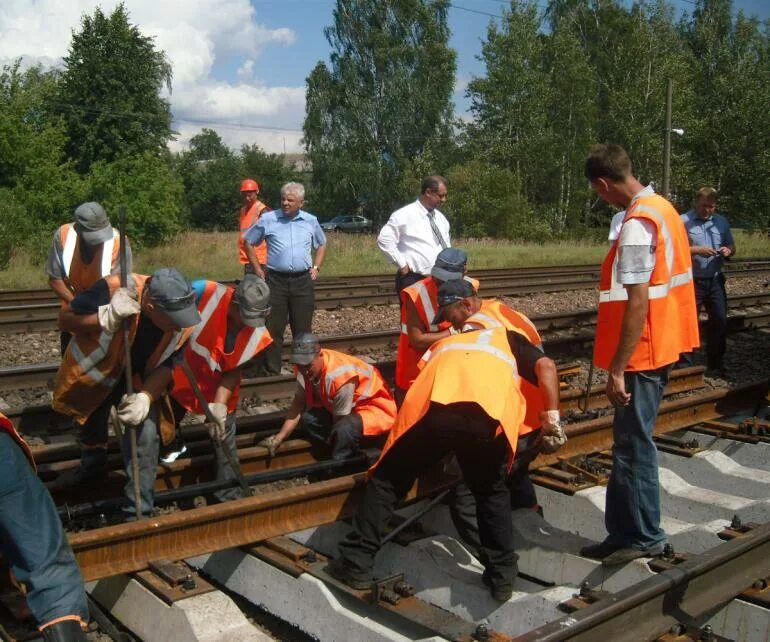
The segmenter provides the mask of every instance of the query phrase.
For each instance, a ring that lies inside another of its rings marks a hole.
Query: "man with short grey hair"
[[[267,245],[266,281],[270,289],[270,303],[272,311],[265,324],[274,342],[265,351],[266,357],[262,375],[278,375],[281,371],[281,352],[287,319],[294,337],[299,333],[312,331],[312,320],[314,312],[314,282],[318,277],[326,252],[326,238],[315,216],[303,210],[305,190],[301,183],[289,182],[281,187],[281,209],[263,214],[257,222],[244,233],[246,243],[257,245],[264,240]],[[315,250],[315,259],[311,256]]]

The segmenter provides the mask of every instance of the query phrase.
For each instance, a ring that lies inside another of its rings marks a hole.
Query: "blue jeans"
[[[720,273],[708,278],[694,278],[694,287],[697,309],[705,308],[708,316],[705,335],[706,343],[706,364],[708,368],[720,369],[724,367],[724,355],[726,351],[727,319],[727,300],[724,275]],[[694,366],[694,353],[684,353],[680,361],[681,365]]]
[[[616,408],[613,426],[613,467],[607,488],[605,522],[608,533],[607,543],[622,549],[627,547],[658,552],[666,541],[666,534],[660,527],[660,493],[657,450],[652,438],[658,410],[671,367],[667,366],[655,370],[625,373],[626,391],[631,394],[631,401],[628,406]]]
[[[154,507],[155,481],[159,456],[160,442],[158,430],[159,412],[159,402],[153,402],[150,407],[149,414],[142,424],[135,428],[137,441],[137,452],[139,475],[140,498],[141,500],[140,509],[144,517],[150,517]],[[130,428],[126,427],[122,440],[122,451],[127,480],[123,490],[127,501],[122,510],[127,520],[136,519],[133,478],[133,471],[130,444]]]
[[[28,587],[27,603],[39,626],[61,617],[76,616],[87,622],[89,616],[83,580],[71,548],[65,536],[54,504],[47,490],[37,477],[22,451],[7,432],[0,431],[0,551],[11,567],[17,579]]]

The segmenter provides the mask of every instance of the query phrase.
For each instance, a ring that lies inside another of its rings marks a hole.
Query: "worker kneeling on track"
[[[175,428],[168,395],[173,367],[182,361],[184,345],[200,320],[190,282],[175,268],[160,268],[150,276],[128,274],[128,288],[121,288],[118,276],[105,277],[75,297],[59,314],[60,328],[73,334],[56,378],[52,407],[81,424],[81,466],[73,475],[55,481],[53,487],[61,488],[75,484],[96,482],[106,474],[108,430],[107,421],[113,406],[117,405],[117,421],[124,426],[136,426],[141,512],[146,517],[154,508],[154,488],[159,452],[159,433],[164,445],[173,439]],[[125,492],[128,502],[123,508],[128,520],[134,515],[135,498],[129,434],[126,429],[122,436],[122,449],[127,478]],[[127,396],[125,372],[126,360],[125,337],[127,331],[134,393]]]
[[[232,458],[233,464],[237,466],[236,417],[243,366],[273,342],[265,326],[265,319],[269,313],[269,288],[263,279],[247,274],[235,289],[212,281],[200,280],[192,283],[196,304],[202,321],[195,329],[184,351],[184,358],[188,368],[178,365],[173,370],[174,386],[172,393],[172,404],[177,425],[188,411],[200,414],[206,413],[194,391],[196,384],[206,401],[211,415],[217,421],[208,427],[215,449],[217,481],[233,480],[236,476],[223,449],[227,449]],[[242,497],[241,488],[227,488],[213,494],[220,501]],[[191,372],[195,380],[194,384],[188,379],[187,372]]]
[[[26,585],[26,601],[45,642],[85,642],[86,638],[83,629],[88,618],[88,610],[83,579],[63,529],[54,504],[47,490],[35,473],[34,464],[30,450],[7,418],[0,413],[0,552],[18,581]]]
[[[558,412],[559,382],[555,364],[518,332],[495,328],[452,335],[434,344],[424,356],[424,367],[407,393],[379,460],[370,470],[363,500],[353,521],[353,530],[339,545],[341,556],[326,567],[331,575],[356,589],[368,589],[373,579],[374,558],[380,547],[385,530],[399,500],[404,497],[421,471],[453,452],[456,456],[466,482],[476,498],[484,582],[498,601],[505,601],[511,596],[517,571],[517,558],[514,548],[509,492],[506,480],[509,465],[515,454],[526,410],[526,402],[520,390],[520,375],[539,386],[547,412]]]
[[[340,460],[354,457],[362,447],[380,448],[396,417],[396,405],[392,394],[380,373],[375,367],[355,357],[331,350],[321,348],[317,336],[311,333],[299,333],[292,343],[291,362],[295,365],[298,387],[280,431],[260,442],[273,456],[280,445],[297,427],[301,421],[305,432],[310,438],[331,445],[333,459]]]

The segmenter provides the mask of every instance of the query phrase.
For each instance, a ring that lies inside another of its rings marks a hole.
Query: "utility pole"
[[[664,161],[663,176],[662,195],[667,199],[669,194],[670,172],[671,150],[671,133],[672,107],[673,79],[669,78],[667,86],[666,111],[664,150]]]

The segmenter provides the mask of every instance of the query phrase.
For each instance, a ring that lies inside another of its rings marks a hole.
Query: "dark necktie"
[[[428,218],[431,226],[435,241],[440,245],[442,249],[446,249],[448,247],[441,233],[435,220],[435,212],[431,210],[428,214]]]

